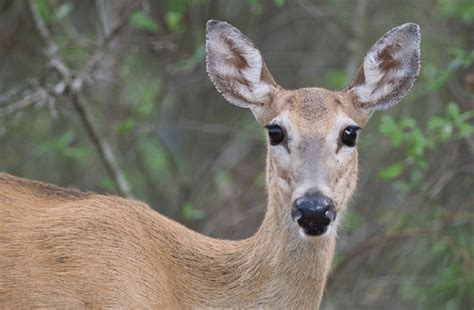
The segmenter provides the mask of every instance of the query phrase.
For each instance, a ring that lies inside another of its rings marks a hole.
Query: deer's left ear
[[[412,23],[408,23],[392,29],[376,42],[371,48],[365,57],[362,65],[359,69],[356,76],[347,89],[352,93],[357,105],[363,109],[368,113],[378,110],[384,110],[396,105],[412,86],[419,72],[420,64],[420,38],[419,25]]]

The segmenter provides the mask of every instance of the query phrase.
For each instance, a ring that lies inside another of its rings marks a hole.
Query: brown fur
[[[282,305],[295,306],[316,303],[321,297],[323,285],[316,296],[313,289],[319,278],[325,277],[329,264],[324,251],[300,248],[284,239],[285,231],[275,223],[270,210],[261,228],[254,237],[239,241],[228,241],[212,239],[192,231],[160,215],[141,202],[91,193],[78,195],[76,191],[0,174],[0,304],[2,308],[28,308],[34,307],[73,308],[174,308],[270,307],[284,296]],[[334,249],[334,241],[320,244],[330,252]],[[318,261],[325,262],[324,270],[318,270]],[[75,193],[72,195],[58,195],[58,193]],[[307,283],[305,290],[300,283]]]
[[[381,61],[379,65],[379,69],[385,72],[398,68],[400,65],[400,61],[394,58],[393,54],[397,52],[401,48],[400,45],[394,45],[396,44],[392,45],[388,45],[379,52],[378,56]]]

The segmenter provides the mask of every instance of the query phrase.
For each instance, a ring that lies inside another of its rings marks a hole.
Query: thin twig
[[[61,75],[66,86],[65,89],[70,96],[71,100],[77,111],[83,126],[88,134],[89,138],[96,148],[103,163],[108,173],[113,180],[119,192],[126,196],[132,196],[129,184],[126,180],[123,171],[119,166],[115,156],[110,147],[108,142],[99,134],[87,103],[81,95],[83,76],[78,81],[77,78],[72,81],[71,72],[59,53],[59,49],[52,36],[45,22],[35,9],[32,0],[29,0],[29,7],[35,23],[36,28],[47,45],[47,55],[50,61],[50,65],[56,69]],[[103,49],[105,45],[101,45],[96,51],[86,63],[86,64],[81,72],[87,77],[86,70],[92,70],[96,63],[98,63],[103,55]],[[106,45],[124,26],[126,22],[121,22],[104,41]],[[95,56],[100,54],[101,57]],[[131,12],[130,8],[127,12]]]
[[[111,176],[120,192],[127,197],[132,197],[130,186],[126,180],[121,168],[120,168],[113,152],[107,141],[99,136],[98,131],[95,126],[92,114],[89,109],[88,105],[83,98],[80,93],[71,93],[71,99],[73,104],[79,114],[86,132],[96,148],[99,154],[109,175]]]
[[[400,239],[416,237],[422,237],[439,236],[444,229],[460,220],[471,222],[474,218],[474,214],[471,212],[456,212],[458,213],[448,214],[440,224],[430,228],[412,229],[407,229],[389,233],[380,233],[369,237],[351,249],[344,257],[333,269],[328,278],[326,284],[326,289],[334,282],[336,277],[356,258],[366,253],[372,249],[385,244],[388,242],[394,241]]]
[[[356,258],[372,249],[391,241],[412,237],[419,236],[428,236],[438,232],[438,230],[432,229],[421,229],[417,230],[405,230],[389,234],[383,233],[372,236],[366,239],[353,248],[350,252],[346,254],[342,260],[334,267],[329,276],[326,283],[326,288],[330,287],[333,282],[338,275]]]
[[[139,5],[139,1],[135,1],[126,8],[125,12],[114,27],[110,31],[104,38],[101,45],[97,48],[76,76],[72,84],[74,91],[80,91],[85,81],[89,75],[97,66],[106,54],[106,52],[110,46],[110,44],[113,40],[120,32],[127,25],[129,16],[135,8]]]

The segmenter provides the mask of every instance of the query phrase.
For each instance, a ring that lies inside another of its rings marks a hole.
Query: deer
[[[266,165],[267,208],[262,224],[253,236],[242,240],[227,240],[212,238],[191,230],[155,211],[146,204],[136,200],[81,191],[17,177],[4,173],[0,174],[0,308],[140,308],[173,309],[214,308],[319,309],[335,250],[337,229],[356,186],[358,166],[357,138],[374,111],[385,110],[397,104],[412,86],[419,72],[420,64],[420,33],[418,24],[408,23],[391,29],[370,48],[352,82],[344,90],[334,91],[315,87],[292,90],[285,89],[276,83],[256,46],[241,32],[225,21],[209,20],[206,27],[206,61],[208,74],[215,87],[230,104],[250,109],[259,125],[266,131],[267,158]]]

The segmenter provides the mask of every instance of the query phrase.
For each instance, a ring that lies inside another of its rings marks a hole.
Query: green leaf
[[[393,118],[389,115],[383,115],[381,121],[379,129],[380,132],[386,134],[391,134],[393,131],[398,130],[398,126]]]
[[[116,129],[117,133],[121,135],[126,135],[130,133],[134,128],[135,127],[135,123],[133,119],[131,118],[129,118],[127,119],[119,124],[119,125]]]
[[[404,169],[404,167],[402,163],[395,163],[385,168],[379,172],[379,177],[384,180],[391,180],[399,176],[400,176]]]
[[[203,219],[207,216],[203,210],[197,209],[194,208],[191,202],[187,202],[182,206],[181,210],[181,214],[184,219],[189,220],[198,220]]]
[[[281,7],[285,4],[286,0],[274,0],[274,2],[277,7]]]
[[[401,130],[401,126],[398,125],[392,117],[388,115],[384,115],[381,120],[380,127],[379,125],[379,130],[380,132],[389,136],[393,147],[397,148],[401,145],[403,137],[403,134]]]
[[[140,145],[139,147],[144,156],[145,161],[146,165],[152,174],[159,176],[164,176],[168,172],[169,164],[168,159],[165,152],[161,146],[161,145],[155,143],[151,143],[148,141],[140,141]]]
[[[265,188],[266,183],[265,174],[262,172],[261,172],[257,174],[254,180],[255,187],[256,186],[261,188]]]
[[[256,15],[257,16],[262,14],[263,10],[263,6],[261,2],[261,0],[248,0],[248,2],[250,5],[250,11],[252,15]]]
[[[129,18],[130,20],[131,25],[135,28],[140,30],[144,30],[157,33],[156,32],[160,29],[157,23],[151,18],[146,15],[142,12],[142,11],[138,10],[132,13]]]
[[[53,15],[51,14],[47,0],[36,0],[34,1],[33,2],[33,9],[40,15],[43,20],[47,23],[51,22],[53,19]]]
[[[231,184],[231,178],[230,174],[226,171],[225,170],[221,170],[215,175],[214,180],[214,181],[216,185],[219,189],[225,188],[229,188]]]
[[[64,3],[59,6],[55,11],[54,15],[55,15],[56,20],[60,20],[67,16],[71,12],[73,8],[72,4],[68,2],[69,3]]]
[[[471,124],[464,122],[457,124],[458,130],[459,128],[459,133],[462,138],[468,138],[470,135],[474,133],[474,126],[471,125]]]
[[[439,136],[441,141],[446,141],[452,137],[453,133],[453,127],[451,123],[449,123],[440,131]]]
[[[99,182],[100,186],[108,191],[113,192],[115,188],[115,183],[110,178],[106,177],[102,177]]]
[[[410,142],[410,146],[408,150],[408,153],[417,157],[419,157],[423,155],[427,137],[426,138],[422,131],[418,128],[416,128],[411,131],[407,136],[407,137]]]
[[[328,88],[339,89],[343,88],[346,84],[346,79],[345,72],[341,70],[330,70],[325,76],[324,80]]]
[[[394,146],[396,148],[400,147],[400,146],[402,142],[403,136],[402,132],[397,130],[398,131],[393,131],[391,135],[390,136],[391,142],[393,147]]]
[[[350,232],[353,232],[357,230],[364,222],[364,218],[355,211],[347,211],[343,218],[344,224],[343,226]]]
[[[406,118],[405,118],[400,121],[400,127],[404,129],[411,129],[416,127],[416,121],[412,118],[408,118],[410,117]]]
[[[456,103],[452,102],[450,102],[446,108],[446,113],[449,118],[455,121],[459,119],[460,113],[459,107]]]
[[[180,31],[182,27],[181,22],[182,17],[182,13],[178,12],[170,11],[171,12],[167,12],[165,16],[165,21],[167,25],[172,32],[178,32]]]
[[[428,129],[433,131],[445,127],[448,122],[447,120],[443,118],[438,116],[435,116],[431,118],[428,123]]]
[[[78,160],[86,156],[87,154],[87,153],[86,149],[78,147],[66,147],[62,152],[62,154],[64,157],[73,159]]]

